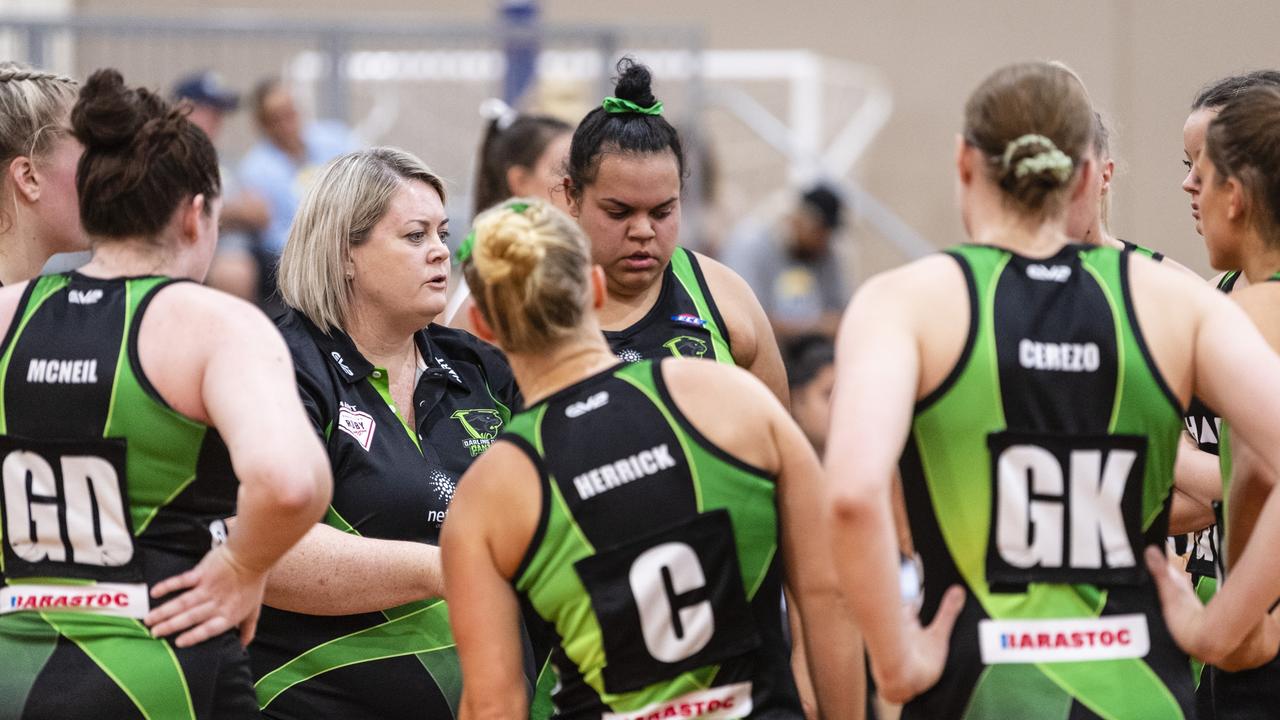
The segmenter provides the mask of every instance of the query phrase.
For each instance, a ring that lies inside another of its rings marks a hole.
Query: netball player
[[[1087,156],[1095,121],[1084,89],[1068,72],[1047,63],[1025,63],[998,69],[970,96],[956,156],[962,212],[972,243],[883,274],[862,287],[844,319],[837,354],[837,387],[827,462],[838,563],[849,603],[865,633],[879,692],[905,702],[904,718],[1104,717],[1146,719],[1189,717],[1195,705],[1186,656],[1171,637],[1152,591],[1143,548],[1163,547],[1181,412],[1193,390],[1225,410],[1251,444],[1269,448],[1271,465],[1280,465],[1280,363],[1237,307],[1195,280],[1131,252],[1072,244],[1065,233],[1067,205],[1083,200],[1093,168]],[[1234,650],[1280,592],[1280,578],[1261,568],[1261,553],[1245,551],[1242,574],[1263,587],[1217,599],[1209,622],[1182,633],[1187,651],[1217,661]],[[897,562],[888,488],[896,465],[903,477],[913,537],[923,562],[925,590],[920,622],[903,615],[897,601]],[[1247,387],[1217,378],[1261,378]],[[1267,536],[1280,534],[1280,524],[1269,514]]]
[[[1198,200],[1199,225],[1217,268],[1239,268],[1250,286],[1234,294],[1273,347],[1278,347],[1276,279],[1280,279],[1280,174],[1277,170],[1280,144],[1280,88],[1257,86],[1240,89],[1208,123],[1204,147],[1193,166],[1200,188]],[[1231,443],[1224,423],[1219,448],[1224,470],[1222,479],[1231,493],[1218,490],[1226,500],[1220,509],[1228,531],[1224,538],[1231,545],[1216,556],[1223,561],[1239,558],[1274,481],[1257,454],[1238,438]],[[1210,667],[1202,687],[1211,697],[1213,718],[1236,720],[1271,717],[1280,698],[1280,661],[1273,659],[1263,667],[1234,673]],[[1238,480],[1233,481],[1231,467],[1234,463]]]
[[[0,184],[0,195],[6,199],[0,210],[0,284],[12,284],[38,275],[48,259],[55,253],[86,250],[89,241],[81,227],[76,203],[75,174],[82,147],[70,130],[69,113],[76,96],[77,84],[71,78],[10,62],[0,63],[0,165],[4,171]]]
[[[496,116],[489,120],[479,151],[476,182],[473,194],[472,217],[502,201],[515,196],[544,197],[563,208],[565,203],[563,188],[563,174],[573,128],[561,120],[545,115],[522,115],[495,99],[485,106],[493,109]],[[449,304],[444,314],[445,322],[453,327],[470,331],[470,293],[464,280],[459,279],[451,290]],[[471,234],[467,235],[454,257],[455,263],[460,264],[470,253]]]
[[[531,405],[465,477],[441,540],[453,623],[464,670],[464,717],[522,717],[524,698],[519,662],[518,606],[527,604],[555,635],[553,657],[560,681],[554,705],[564,718],[709,716],[800,718],[801,712],[781,631],[779,596],[783,567],[808,622],[806,637],[823,717],[855,717],[862,713],[860,643],[840,603],[830,558],[814,522],[821,510],[818,462],[803,435],[766,387],[746,373],[706,363],[677,360],[620,363],[602,338],[593,310],[605,304],[604,272],[592,265],[585,237],[570,219],[541,201],[519,201],[491,210],[478,220],[475,252],[464,268],[476,293],[478,330],[505,350]]]
[[[293,372],[283,342],[264,316],[250,305],[189,281],[202,279],[216,245],[219,181],[215,152],[205,135],[153,93],[127,87],[114,69],[91,75],[71,115],[72,132],[85,149],[76,178],[81,220],[93,243],[94,259],[79,272],[49,276],[0,290],[4,335],[0,356],[0,450],[3,454],[3,581],[0,604],[0,656],[5,657],[0,703],[6,718],[249,718],[257,716],[247,658],[241,645],[252,638],[269,568],[318,519],[329,497],[330,480],[324,457],[290,381]],[[223,519],[235,512],[240,520],[228,537]]]
[[[747,368],[785,402],[788,390],[781,356],[767,317],[749,286],[735,273],[714,260],[678,247],[680,224],[680,195],[686,169],[680,135],[662,115],[662,104],[652,95],[650,70],[625,58],[619,64],[615,94],[585,116],[573,134],[565,183],[570,211],[591,241],[593,258],[606,272],[607,301],[598,316],[614,354],[626,361],[674,356],[706,358]]]

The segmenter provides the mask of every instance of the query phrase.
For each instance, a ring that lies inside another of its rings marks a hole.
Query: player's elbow
[[[835,528],[856,526],[873,517],[887,499],[884,494],[861,484],[843,483],[831,491],[828,505],[831,520]]]
[[[528,717],[527,700],[523,692],[517,691],[511,687],[470,692],[464,687],[460,720],[522,720]]]
[[[310,523],[320,520],[331,498],[333,474],[322,456],[297,463],[270,462],[259,468],[256,479],[257,488],[277,517],[296,517]]]

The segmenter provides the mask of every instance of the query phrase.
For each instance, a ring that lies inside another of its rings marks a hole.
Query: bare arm
[[[284,610],[315,615],[344,615],[380,611],[413,601],[439,597],[444,594],[444,581],[439,548],[424,543],[360,537],[323,524],[315,526],[278,562],[269,575],[264,602],[268,605]],[[343,567],[343,572],[335,574],[316,572],[316,568]]]
[[[893,520],[891,483],[908,434],[917,391],[920,361],[910,318],[903,315],[902,303],[892,296],[890,283],[879,277],[866,284],[853,301],[843,323],[837,348],[837,376],[826,465],[831,501],[828,516],[832,524],[836,561],[845,597],[865,636],[880,694],[891,702],[905,702],[934,684],[942,673],[951,629],[963,603],[964,593],[956,586],[947,591],[933,623],[927,630],[903,612],[899,587],[898,543]],[[879,428],[873,435],[859,430],[866,426]]]
[[[441,538],[452,630],[455,637],[464,678],[460,719],[527,718],[528,706],[521,662],[520,617],[518,601],[510,580],[531,540],[537,520],[535,509],[542,505],[535,467],[521,451],[507,443],[496,443],[474,463],[460,481]]]
[[[832,556],[833,548],[824,523],[814,522],[824,516],[821,465],[800,429],[777,407],[772,426],[781,461],[778,483],[782,549],[791,596],[800,615],[808,678],[813,687],[821,717],[862,719],[865,710],[866,690],[862,639],[842,598]]]
[[[1204,529],[1215,522],[1211,503],[1222,497],[1222,485],[1217,456],[1200,450],[1184,432],[1179,444],[1175,465],[1175,484],[1169,531],[1170,535],[1179,535]]]
[[[331,477],[325,454],[304,413],[293,382],[293,366],[283,340],[261,312],[238,300],[196,286],[176,286],[160,291],[172,297],[157,296],[140,330],[139,355],[157,390],[181,412],[216,428],[227,446],[240,487],[237,504],[238,523],[225,544],[214,548],[195,569],[158,584],[151,590],[154,598],[185,589],[178,597],[153,610],[146,620],[157,637],[187,629],[176,641],[180,647],[192,645],[239,625],[246,644],[252,636],[268,570],[321,516],[331,494]],[[199,369],[200,383],[190,384],[191,362]],[[166,351],[174,358],[160,365],[159,361]]]
[[[1205,294],[1195,336],[1195,390],[1231,424],[1233,435],[1255,450],[1260,471],[1272,476],[1280,466],[1280,362],[1239,307],[1214,293]],[[1177,640],[1186,651],[1211,664],[1220,664],[1248,637],[1280,594],[1280,567],[1273,562],[1275,548],[1280,547],[1280,494],[1271,493],[1261,507],[1245,548],[1233,562],[1232,573],[1203,612],[1188,603],[1182,588],[1171,582],[1155,557],[1148,558],[1158,582],[1167,620]],[[1248,492],[1248,488],[1233,487],[1233,492]],[[1250,378],[1248,384],[1237,381],[1241,377]],[[1228,526],[1228,536],[1235,532]]]
[[[790,406],[786,372],[778,345],[768,318],[753,291],[741,277],[723,264],[699,254],[698,260],[727,325],[735,363],[760,379],[786,407]]]

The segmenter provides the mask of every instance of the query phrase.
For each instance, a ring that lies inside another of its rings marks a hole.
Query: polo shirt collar
[[[304,317],[310,332],[329,363],[336,369],[339,376],[349,385],[359,382],[369,376],[375,368],[359,351],[347,333],[337,328],[326,334]],[[437,378],[446,383],[451,383],[465,390],[468,386],[459,374],[431,341],[427,329],[415,332],[415,341],[426,366],[423,376]]]
[[[371,374],[374,368],[357,349],[354,343],[344,331],[334,327],[329,333],[325,333],[304,317],[309,330],[317,346],[323,353],[328,361],[337,371],[338,376],[348,384],[355,384]]]
[[[432,342],[427,329],[422,329],[415,334],[415,340],[426,367],[423,373],[423,377],[437,377],[447,383],[451,383],[465,390],[468,386],[460,374],[453,367],[451,362],[445,358]]]

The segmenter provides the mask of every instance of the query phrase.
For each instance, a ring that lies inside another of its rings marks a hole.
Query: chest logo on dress
[[[684,313],[672,316],[671,320],[675,322],[696,327],[706,327],[707,321],[695,315]]]
[[[376,426],[376,421],[368,413],[358,410],[353,405],[343,402],[339,402],[338,429],[354,438],[364,450],[369,451]]]
[[[688,336],[678,336],[662,344],[671,351],[672,355],[676,357],[687,358],[702,358],[706,355],[708,348],[706,341],[699,338]]]
[[[503,419],[497,410],[491,409],[466,409],[457,411],[450,416],[459,422],[469,437],[463,443],[473,457],[480,455],[491,445],[503,426]]]

